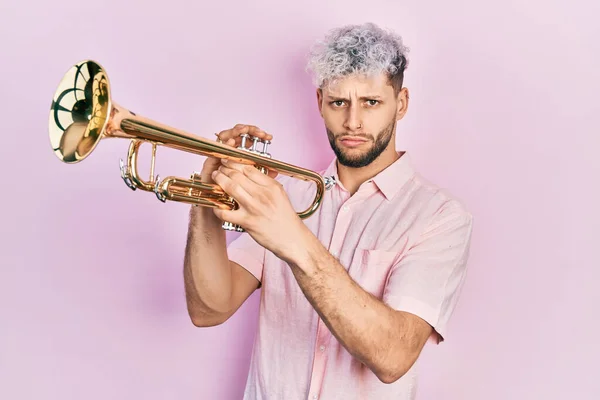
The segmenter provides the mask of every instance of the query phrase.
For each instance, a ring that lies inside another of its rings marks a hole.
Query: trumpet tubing
[[[242,134],[242,144],[236,148],[173,128],[139,115],[117,104],[112,100],[109,79],[104,69],[95,61],[85,60],[71,67],[63,77],[54,95],[49,116],[49,137],[54,152],[61,161],[69,164],[82,161],[93,151],[101,140],[107,138],[119,138],[131,140],[126,161],[120,160],[121,177],[128,187],[154,193],[161,202],[173,201],[214,208],[235,209],[239,207],[236,201],[216,184],[201,182],[199,175],[194,172],[189,179],[171,176],[161,179],[159,175],[154,175],[156,152],[158,145],[203,156],[225,159],[254,166],[264,173],[272,170],[291,177],[313,182],[317,189],[312,205],[297,214],[302,220],[309,217],[319,208],[325,191],[335,184],[333,177],[324,177],[313,171],[273,159],[267,151],[268,141]],[[139,173],[137,163],[140,146],[145,143],[153,145],[149,180],[144,180]],[[243,227],[224,222],[223,229],[243,232]],[[247,147],[248,140],[252,141],[251,148]]]

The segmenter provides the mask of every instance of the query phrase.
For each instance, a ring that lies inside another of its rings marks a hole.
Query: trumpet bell
[[[313,171],[272,159],[267,150],[268,141],[242,134],[242,145],[236,148],[173,128],[136,114],[112,101],[108,75],[99,63],[90,60],[85,60],[71,67],[62,78],[52,100],[49,118],[49,137],[55,155],[64,163],[77,163],[89,156],[103,138],[122,138],[131,140],[126,163],[121,161],[121,176],[129,188],[154,192],[161,202],[168,200],[209,207],[235,210],[240,205],[217,185],[200,182],[199,176],[194,175],[189,179],[170,177],[161,180],[154,175],[155,155],[159,145],[203,156],[219,158],[252,165],[264,173],[273,170],[285,175],[314,183],[317,189],[313,202],[308,208],[297,213],[300,218],[307,218],[317,210],[322,200],[324,192],[335,184],[333,177],[324,177]],[[142,179],[137,168],[138,150],[144,142],[153,145],[149,180]],[[222,227],[227,230],[243,231],[242,227],[225,222]]]
[[[94,149],[101,139],[107,123],[111,108],[111,102],[107,75],[101,66],[93,61],[86,61],[72,66],[63,77],[53,97],[49,117],[49,137],[55,155],[62,161],[66,163],[76,163],[86,158]]]

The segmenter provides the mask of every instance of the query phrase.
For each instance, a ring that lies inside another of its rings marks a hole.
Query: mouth
[[[340,143],[346,147],[357,147],[363,144],[368,142],[369,141],[361,138],[349,136],[345,136],[345,137],[340,138]]]

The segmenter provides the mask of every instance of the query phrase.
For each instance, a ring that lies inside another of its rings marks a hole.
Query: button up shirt
[[[405,152],[394,163],[366,182],[351,196],[338,179],[336,158],[321,175],[335,177],[337,184],[325,193],[320,208],[304,222],[312,232],[360,286],[393,309],[417,315],[432,326],[438,343],[446,339],[448,322],[456,304],[465,276],[471,236],[473,218],[461,202],[446,191],[429,182],[415,171],[409,154]],[[373,372],[350,354],[331,333],[303,294],[289,266],[273,254],[256,243],[246,232],[228,246],[229,259],[237,263],[254,275],[261,283],[259,319],[244,396],[248,400],[283,399],[287,400],[306,399],[388,399],[407,400],[415,398],[416,364],[401,378],[390,384],[382,383]],[[313,183],[294,178],[279,177],[296,211],[303,210],[312,203],[316,191]]]

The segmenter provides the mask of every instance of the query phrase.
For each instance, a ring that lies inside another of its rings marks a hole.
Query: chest
[[[368,194],[357,194],[347,197],[331,195],[325,197],[319,210],[304,222],[321,243],[339,262],[345,269],[353,280],[364,289],[376,297],[381,298],[391,269],[402,257],[418,237],[424,223],[418,217],[422,214],[419,209],[425,203],[408,194],[397,197],[390,201],[380,194],[372,192]],[[281,302],[294,301],[300,304],[308,305],[288,265],[270,254],[264,270],[265,279],[270,282],[275,296],[279,294],[280,298],[276,300]]]

